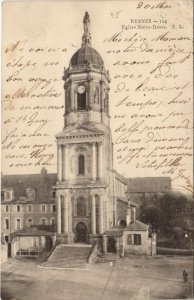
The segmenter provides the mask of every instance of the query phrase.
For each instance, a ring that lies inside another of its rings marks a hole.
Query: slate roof
[[[15,236],[49,236],[54,235],[54,232],[52,231],[45,230],[38,228],[40,227],[34,226],[30,226],[32,227],[24,228],[14,233]]]
[[[171,181],[170,177],[144,177],[140,178],[129,178],[127,179],[128,183],[128,187],[127,192],[130,193],[141,193],[160,192],[166,192],[170,190],[171,190]]]
[[[72,57],[70,62],[73,67],[76,66],[80,66],[87,65],[90,63],[97,66],[102,67],[103,65],[103,61],[100,55],[94,48],[86,46],[82,46],[78,51],[76,51]]]
[[[115,170],[112,171],[115,173],[115,177],[120,181],[127,185],[128,183],[128,179],[119,173]]]
[[[103,235],[105,235],[109,237],[117,237],[122,236],[124,230],[125,231],[147,231],[149,227],[150,226],[137,220],[136,221],[130,224],[126,227],[123,228],[122,226],[114,226],[112,227],[108,230],[103,233]]]
[[[111,237],[122,236],[123,231],[123,227],[119,226],[116,226],[112,227],[108,230],[103,233],[105,235]]]
[[[30,187],[34,189],[35,191],[35,198],[34,202],[41,202],[46,203],[51,201],[52,200],[51,189],[52,191],[52,186],[56,185],[57,178],[57,174],[53,173],[49,174],[43,170],[40,174],[36,174],[8,175],[2,175],[2,179],[1,183],[2,189],[5,188],[13,188],[14,192],[14,197],[17,201],[20,197],[24,197],[27,196],[26,193],[26,189]]]
[[[122,230],[126,231],[147,231],[149,227],[150,226],[137,220],[136,221],[130,224]]]

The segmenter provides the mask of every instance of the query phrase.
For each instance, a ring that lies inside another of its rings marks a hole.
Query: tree
[[[186,218],[190,216],[186,212],[191,211],[190,217],[192,218],[192,212],[194,205],[194,201],[190,201],[186,196],[178,192],[168,192],[161,197],[157,199],[157,201],[152,200],[148,202],[144,201],[144,202],[140,208],[140,217],[143,222],[150,224],[158,231],[165,233],[170,233],[174,227],[178,227],[182,229],[187,229],[187,225]]]

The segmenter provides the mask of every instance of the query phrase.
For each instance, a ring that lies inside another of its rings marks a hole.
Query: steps
[[[56,268],[85,269],[87,265],[87,260],[91,251],[92,247],[91,245],[83,244],[74,244],[70,245],[60,244],[54,250],[48,260],[44,263],[41,265],[44,267]]]

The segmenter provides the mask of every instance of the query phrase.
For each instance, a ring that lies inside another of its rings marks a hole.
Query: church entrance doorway
[[[111,237],[108,237],[107,246],[107,252],[110,253],[116,253],[116,242],[115,238]]]
[[[76,229],[76,242],[81,243],[86,243],[87,241],[87,227],[85,223],[83,222],[79,222],[78,224],[77,222]]]
[[[50,251],[52,249],[53,245],[53,241],[51,237],[50,236],[46,236],[45,239],[45,245],[46,251]]]

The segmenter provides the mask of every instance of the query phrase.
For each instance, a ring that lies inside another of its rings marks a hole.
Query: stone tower
[[[64,81],[65,101],[64,127],[62,132],[56,135],[58,152],[57,157],[57,171],[58,177],[56,187],[57,229],[58,240],[64,243],[81,242],[91,242],[96,239],[113,224],[113,179],[112,172],[112,141],[109,123],[110,119],[109,114],[109,74],[105,69],[103,61],[100,55],[91,45],[90,20],[89,15],[86,11],[83,21],[84,30],[81,47],[72,57],[69,64],[69,68],[65,69],[63,79]]]

